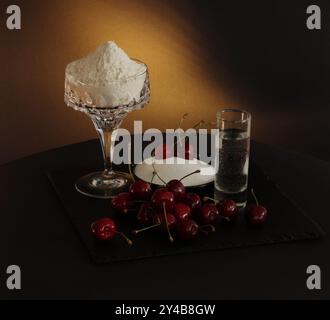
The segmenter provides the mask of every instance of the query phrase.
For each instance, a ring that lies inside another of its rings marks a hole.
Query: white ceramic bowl
[[[213,182],[215,175],[215,169],[211,166],[204,162],[196,159],[190,160],[185,160],[174,157],[166,159],[166,164],[164,160],[157,160],[153,158],[149,158],[142,163],[135,166],[134,170],[134,174],[140,179],[149,182],[152,180],[154,169],[157,173],[161,179],[158,178],[156,174],[153,180],[153,184],[160,185],[165,185],[161,180],[162,178],[166,183],[173,179],[180,179],[186,175],[195,171],[200,170],[200,172],[192,175],[182,180],[182,183],[187,187],[196,187],[205,185]]]

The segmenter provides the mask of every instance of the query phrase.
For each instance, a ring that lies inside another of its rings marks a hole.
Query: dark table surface
[[[94,140],[44,152],[0,166],[0,190],[1,194],[0,209],[1,216],[0,249],[0,298],[25,299],[41,298],[46,299],[253,299],[311,299],[330,298],[330,290],[327,282],[330,272],[330,241],[328,236],[320,240],[296,242],[264,246],[199,253],[101,265],[94,265],[73,229],[62,207],[45,174],[46,170],[95,164],[95,155],[101,157],[98,141]],[[329,233],[330,227],[330,215],[328,204],[330,197],[330,164],[310,157],[281,150],[255,142],[252,145],[252,157],[272,178],[280,187],[287,194]],[[6,267],[13,264],[20,265],[22,273],[22,289],[11,291],[6,288]],[[313,264],[319,265],[322,271],[322,290],[308,290],[306,286],[306,267]]]

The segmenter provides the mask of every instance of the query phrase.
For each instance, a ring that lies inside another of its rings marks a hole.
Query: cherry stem
[[[170,242],[174,242],[174,240],[171,234],[169,229],[167,217],[166,210],[165,202],[163,202],[163,206],[164,216],[166,225],[167,233],[168,231],[169,240]]]
[[[193,172],[186,175],[182,177],[179,181],[181,181],[190,176],[194,174],[200,173],[200,170],[197,170]]]
[[[199,129],[203,124],[204,126],[205,122],[206,121],[202,120],[200,121],[192,127],[194,128],[192,129]]]
[[[193,129],[197,130],[200,127],[206,123],[204,122],[206,121],[202,120],[200,121],[196,124],[193,127]],[[183,123],[182,118],[180,122],[179,128],[181,128],[182,123],[182,121]],[[185,142],[187,142],[189,137],[187,135],[185,138]],[[180,139],[179,137],[180,147],[182,144],[181,137]],[[177,145],[177,140],[174,144],[174,146]],[[190,115],[188,114],[184,114],[183,118],[186,115]],[[183,119],[184,120],[186,117]]]
[[[210,200],[216,203],[220,203],[218,202],[220,201],[213,198],[206,196],[204,196],[203,199],[204,202]]]
[[[120,235],[127,241],[128,245],[130,245],[130,247],[133,243],[124,233],[116,231],[116,233]]]
[[[155,174],[159,179],[162,183],[164,183],[165,186],[166,184],[166,182],[160,177],[155,168],[154,163],[152,165],[154,172],[153,170],[153,174]]]
[[[161,223],[159,221],[159,223],[146,227],[142,229],[137,230],[133,230],[132,233],[136,235],[141,232],[143,232],[150,229],[160,226]]]
[[[135,180],[134,176],[132,172],[131,163],[129,163],[129,173],[133,181],[134,183],[135,181]]]
[[[205,125],[207,127],[214,127],[216,124],[216,122],[206,122]]]
[[[186,121],[186,119],[189,115],[189,113],[184,113],[186,114],[183,114],[180,120],[178,128],[182,128],[181,127],[183,123],[185,119]]]
[[[140,202],[141,204],[138,211],[138,215],[141,214],[141,213],[143,209],[143,204],[147,203],[145,202],[147,201],[140,200],[135,202]],[[134,208],[133,210],[135,211]]]
[[[220,215],[220,218],[226,220],[228,222],[230,222],[230,218],[223,216]]]
[[[215,227],[214,226],[210,224],[206,224],[206,225],[201,226],[198,228],[202,230],[206,228],[212,229],[211,230],[211,232],[215,232]]]
[[[205,122],[206,121],[202,120],[200,121],[192,127],[194,128],[192,129],[198,130],[201,126],[205,124]],[[184,141],[185,143],[189,141],[189,136],[186,136]],[[180,140],[180,146],[181,144],[181,138]]]
[[[185,119],[188,117],[189,113],[185,113],[181,118],[179,124],[178,129],[181,129],[181,127]],[[179,138],[179,143],[181,147],[182,145],[182,140],[180,136]],[[174,145],[178,144],[177,143],[177,140],[176,143]]]
[[[154,170],[153,173],[150,183],[151,185],[153,182],[153,180],[156,174],[156,173]]]
[[[206,231],[207,230],[201,229],[200,230],[203,234],[208,235],[210,233]]]
[[[251,189],[251,193],[255,201],[257,206],[259,205],[259,203],[254,191],[252,187]]]

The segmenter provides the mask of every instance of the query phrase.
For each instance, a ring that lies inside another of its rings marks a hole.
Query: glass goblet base
[[[76,182],[75,186],[78,191],[83,194],[92,197],[97,198],[108,199],[121,192],[126,188],[132,180],[129,174],[122,172],[115,171],[107,172],[103,171],[99,171],[88,174],[82,177]]]

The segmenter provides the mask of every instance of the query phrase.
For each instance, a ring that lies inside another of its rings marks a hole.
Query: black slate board
[[[137,227],[134,215],[122,217],[111,208],[110,200],[94,199],[82,195],[75,190],[74,183],[83,174],[94,171],[90,169],[69,169],[47,173],[49,179],[65,209],[70,220],[82,242],[85,246],[92,260],[96,263],[108,263],[118,261],[138,259],[169,255],[193,253],[199,251],[209,251],[230,248],[254,246],[301,240],[316,239],[324,235],[324,231],[282,193],[276,185],[253,162],[250,166],[249,181],[257,193],[259,200],[269,211],[269,218],[266,224],[259,228],[248,227],[242,215],[234,224],[222,223],[218,226],[216,232],[207,236],[202,235],[190,242],[178,242],[170,243],[165,235],[156,230],[133,236],[130,231]],[[112,242],[102,243],[95,241],[90,231],[90,224],[97,219],[105,216],[112,217],[116,220],[118,229],[130,236],[134,243],[130,248],[121,237],[115,237]],[[198,193],[213,196],[213,185],[193,190]]]

